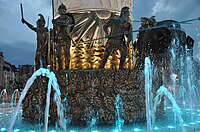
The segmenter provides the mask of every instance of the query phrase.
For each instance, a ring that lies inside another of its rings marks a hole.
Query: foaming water
[[[157,90],[155,98],[153,98],[152,87],[152,68],[150,59],[147,56],[145,59],[145,91],[146,107],[146,111],[147,127],[147,131],[149,132],[153,132],[155,128],[155,122],[157,106],[160,104],[161,100],[161,99],[164,95],[169,99],[173,106],[174,112],[174,119],[176,124],[176,114],[178,117],[179,123],[181,127],[183,132],[185,131],[184,127],[183,126],[183,120],[181,116],[181,110],[179,106],[177,104],[174,98],[171,93],[170,93],[166,87],[162,86]]]
[[[11,123],[8,131],[11,132],[14,124],[16,120],[18,112],[19,112],[20,106],[23,100],[24,99],[27,92],[31,86],[34,82],[35,79],[39,76],[45,76],[49,78],[48,87],[46,102],[45,113],[45,122],[44,131],[47,132],[48,130],[48,124],[49,110],[50,100],[51,86],[53,86],[53,88],[55,91],[55,100],[57,105],[59,120],[60,126],[63,127],[63,130],[67,130],[66,129],[65,125],[62,124],[65,123],[63,113],[63,108],[60,97],[61,95],[61,94],[57,80],[54,73],[49,71],[49,69],[41,68],[39,70],[35,71],[31,77],[28,80],[23,91],[22,92],[14,114],[12,117]]]
[[[124,125],[124,119],[121,118],[121,114],[123,113],[123,107],[121,99],[119,93],[116,98],[115,105],[117,118],[116,122],[115,126],[116,124],[116,131],[121,132]]]
[[[191,58],[192,57],[187,56],[186,61],[187,59],[187,79],[188,93],[190,105],[191,115],[191,120],[193,123],[194,119],[194,115],[191,113],[194,113],[195,101],[197,100],[196,91],[193,80],[193,72],[194,74],[193,69],[193,64]]]
[[[152,115],[153,119],[153,122],[155,122],[155,115],[157,107],[160,103],[161,101],[162,96],[164,96],[164,95],[169,99],[172,104],[174,111],[175,115],[177,115],[179,120],[179,123],[182,129],[182,132],[185,132],[185,130],[183,126],[184,122],[182,117],[181,115],[182,113],[180,108],[177,104],[171,93],[170,93],[166,87],[162,86],[157,90],[156,97],[155,96],[154,100],[153,117]]]
[[[145,71],[144,69],[145,75],[145,92],[146,108],[146,112],[147,126],[147,130],[150,132],[152,132],[154,128],[153,127],[153,122],[152,118],[153,119],[152,115],[153,105],[153,100],[152,85],[152,73],[151,62],[149,58],[150,57],[146,57],[145,60]]]
[[[11,106],[15,106],[17,103],[17,98],[20,97],[20,93],[19,93],[18,89],[15,89],[12,95],[11,100]]]
[[[6,103],[8,96],[7,98],[7,93],[6,89],[3,89],[0,94],[0,101],[2,104]]]

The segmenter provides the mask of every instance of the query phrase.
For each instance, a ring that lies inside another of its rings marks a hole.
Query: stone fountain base
[[[83,124],[91,122],[92,118],[96,118],[100,124],[110,124],[114,123],[117,119],[115,101],[118,94],[121,99],[123,108],[119,115],[125,120],[125,123],[133,122],[136,119],[145,120],[146,112],[145,103],[144,78],[145,80],[143,71],[139,70],[72,70],[74,71],[68,70],[70,71],[55,71],[56,76],[61,90],[62,96],[61,96],[63,104],[64,104],[66,117],[71,120],[71,124]],[[23,102],[23,117],[29,120],[36,121],[38,120],[43,121],[46,101],[46,95],[48,79],[45,77],[38,77],[28,92],[24,101]],[[51,94],[50,115],[50,122],[55,122],[57,118],[56,109],[56,105],[53,101],[53,96],[54,92],[53,89]],[[160,78],[156,78],[156,82],[153,86],[155,90],[160,86],[161,82]],[[163,106],[161,106],[159,110],[161,114],[163,111]]]

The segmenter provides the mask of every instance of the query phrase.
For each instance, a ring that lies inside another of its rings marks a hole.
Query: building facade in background
[[[15,65],[13,65],[4,59],[4,57],[3,52],[0,52],[0,90],[1,90],[5,88],[8,90],[12,90],[15,89],[16,85],[16,83],[19,79],[18,75],[19,77],[18,68],[17,69]]]
[[[8,62],[4,60],[3,70],[3,74],[4,78],[3,76],[4,86],[3,84],[4,88],[9,88],[9,89],[14,87],[15,81],[15,73],[13,69],[12,68],[12,67],[16,68],[16,67],[12,65]]]
[[[19,65],[19,79],[21,80],[22,79],[26,76],[27,78],[27,76],[31,76],[33,74],[34,70],[34,65],[31,65],[27,64],[25,65]]]
[[[19,68],[18,68],[14,65],[13,65],[9,62],[4,59],[4,57],[3,52],[0,52],[0,91],[5,88],[7,89],[7,92],[10,91],[12,92],[13,91],[16,89],[22,89],[21,84],[24,82],[22,81],[27,79],[26,78],[31,76],[33,74],[34,70],[34,65],[27,65],[29,64],[23,65],[19,65]]]

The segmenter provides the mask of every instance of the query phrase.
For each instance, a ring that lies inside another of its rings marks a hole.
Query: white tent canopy
[[[63,3],[67,8],[67,12],[84,12],[91,11],[102,10],[114,12],[120,12],[121,8],[125,6],[131,7],[129,8],[132,9],[132,0],[54,0],[54,8],[55,16],[59,15],[58,14],[58,8],[61,3]]]

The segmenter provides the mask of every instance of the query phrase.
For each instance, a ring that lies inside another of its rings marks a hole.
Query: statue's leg
[[[62,50],[62,47],[60,43],[57,45],[57,51],[58,65],[58,70],[62,70],[62,52],[61,54]]]
[[[41,59],[43,68],[47,68],[47,52],[44,50],[41,56]]]
[[[124,69],[124,65],[126,58],[127,54],[128,54],[126,46],[123,46],[120,50],[121,54],[120,61],[119,69]]]
[[[39,55],[38,51],[36,51],[35,60],[35,67],[37,71],[40,67],[40,53]]]
[[[66,50],[65,51],[66,47],[64,46],[61,47],[60,55],[60,59],[61,65],[60,66],[62,70],[65,70],[65,64],[66,66],[65,62],[65,58],[66,60],[65,56],[65,52]]]
[[[70,44],[68,44],[66,45],[65,56],[65,69],[68,70],[69,70],[70,65],[69,67],[70,63]]]
[[[108,43],[107,45],[109,46],[106,46],[106,50],[103,58],[99,67],[99,69],[103,69],[111,52],[112,52],[112,48]]]

